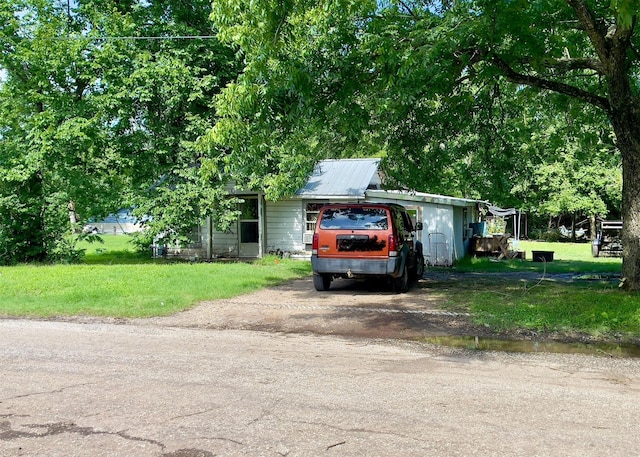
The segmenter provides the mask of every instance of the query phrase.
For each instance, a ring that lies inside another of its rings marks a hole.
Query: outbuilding
[[[327,160],[319,162],[305,185],[289,198],[274,202],[266,200],[263,195],[232,188],[231,192],[242,199],[239,209],[241,214],[234,228],[225,233],[214,230],[210,219],[194,232],[194,242],[190,247],[170,249],[169,254],[209,259],[222,258],[255,258],[270,254],[304,258],[310,257],[313,234],[319,209],[326,203],[343,202],[374,202],[397,203],[407,207],[414,220],[423,222],[423,230],[417,234],[424,247],[425,261],[430,265],[450,265],[467,253],[472,232],[469,224],[479,220],[479,205],[485,203],[478,200],[451,197],[420,192],[382,190],[383,176],[379,169],[380,158]]]

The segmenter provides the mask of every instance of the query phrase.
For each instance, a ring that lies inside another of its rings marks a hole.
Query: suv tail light
[[[395,256],[397,256],[397,243],[396,236],[392,234],[388,236],[389,255],[390,257]]]
[[[312,254],[318,255],[319,240],[319,236],[318,233],[314,233],[313,235],[312,248]]]

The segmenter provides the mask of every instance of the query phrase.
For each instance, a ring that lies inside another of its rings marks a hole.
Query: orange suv
[[[418,223],[414,226],[404,207],[396,204],[361,203],[324,205],[319,214],[313,239],[312,261],[314,287],[319,291],[329,290],[332,279],[341,277],[348,278],[377,276],[390,278],[393,288],[397,292],[407,292],[410,279],[419,279],[424,273],[424,261],[422,244],[415,239],[415,230],[422,230],[422,224]]]

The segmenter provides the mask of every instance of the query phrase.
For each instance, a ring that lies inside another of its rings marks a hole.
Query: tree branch
[[[607,33],[601,25],[599,25],[593,13],[586,4],[584,0],[567,0],[567,2],[574,10],[579,21],[582,25],[598,56],[606,73],[609,71],[609,48],[606,37]]]
[[[604,68],[600,60],[593,58],[578,58],[565,57],[556,59],[554,58],[549,58],[544,61],[544,65],[548,68],[558,69],[562,71],[581,70],[593,70],[600,74],[604,74]]]
[[[415,13],[413,9],[411,9],[409,5],[402,0],[400,0],[399,3],[409,14],[413,19],[419,19]]]
[[[601,108],[607,112],[611,109],[608,99],[570,85],[556,81],[552,81],[536,76],[519,73],[512,69],[510,65],[498,56],[494,55],[488,60],[511,82],[547,90],[570,96],[584,101]]]
[[[638,17],[634,16],[631,23],[629,27],[626,27],[618,25],[615,28],[613,33],[612,38],[614,42],[630,42],[632,36],[633,36],[635,28],[637,24],[637,18]]]

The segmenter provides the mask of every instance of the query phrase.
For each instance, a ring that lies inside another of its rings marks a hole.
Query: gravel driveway
[[[387,284],[345,280],[335,280],[328,292],[316,292],[310,278],[300,279],[231,299],[202,302],[190,310],[167,317],[139,320],[138,324],[196,328],[242,329],[296,333],[307,333],[375,338],[413,339],[428,336],[462,335],[477,336],[491,336],[491,330],[473,324],[469,314],[444,311],[441,306],[443,299],[438,292],[444,287],[455,287],[456,282],[473,279],[474,274],[463,274],[452,272],[430,272],[427,276],[412,287],[408,293],[402,294],[393,293]],[[540,274],[522,273],[517,276],[508,276],[508,280],[521,279],[536,281],[540,279]],[[490,275],[492,281],[505,280],[505,275]]]

